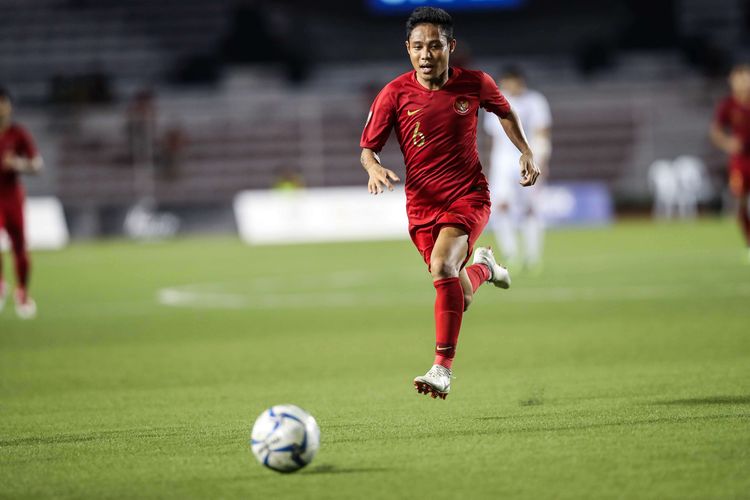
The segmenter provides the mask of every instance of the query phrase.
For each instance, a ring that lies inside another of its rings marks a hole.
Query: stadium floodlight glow
[[[442,7],[451,11],[464,10],[495,9],[517,8],[525,4],[527,0],[368,0],[368,4],[372,10],[382,12],[400,12],[409,11],[417,7],[426,6]]]

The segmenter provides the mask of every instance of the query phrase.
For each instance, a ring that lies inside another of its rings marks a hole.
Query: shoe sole
[[[414,386],[418,393],[421,394],[430,395],[434,399],[439,398],[445,400],[448,394],[448,392],[437,391],[434,387],[429,384],[424,382],[414,381]]]

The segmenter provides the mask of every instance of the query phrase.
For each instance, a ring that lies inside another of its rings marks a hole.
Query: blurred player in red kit
[[[729,80],[731,95],[722,100],[719,104],[711,128],[711,139],[717,147],[729,155],[729,185],[733,195],[738,199],[739,217],[740,226],[745,238],[747,249],[746,261],[750,264],[750,100],[750,64],[737,64],[730,73]]]
[[[29,173],[36,173],[42,168],[43,162],[29,133],[23,127],[11,121],[13,108],[10,93],[6,90],[0,87],[0,229],[4,229],[10,240],[15,262],[16,278],[15,307],[19,318],[30,319],[36,315],[36,304],[30,296],[28,290],[30,270],[30,261],[26,246],[24,224],[24,191],[19,179],[20,174]],[[0,254],[0,310],[2,310],[9,293],[9,287],[3,276],[2,258]]]
[[[520,160],[520,183],[525,186],[534,185],[539,173],[519,120],[491,77],[485,73],[449,66],[449,59],[456,46],[451,16],[441,8],[421,7],[413,11],[406,24],[406,48],[414,70],[399,76],[384,87],[373,102],[361,139],[361,163],[369,175],[368,190],[373,194],[381,193],[400,180],[394,172],[382,166],[378,154],[394,129],[407,167],[405,184],[410,236],[428,266],[436,292],[435,310],[436,342],[434,366],[424,375],[413,379],[418,392],[445,399],[450,390],[452,365],[463,315],[478,288],[486,281],[504,289],[511,285],[507,269],[497,264],[490,248],[477,248],[472,265],[466,267],[476,240],[486,225],[490,214],[490,193],[478,156],[476,140],[479,107],[497,115],[505,132],[522,154]]]

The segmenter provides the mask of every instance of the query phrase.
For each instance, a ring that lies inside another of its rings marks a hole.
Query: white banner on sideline
[[[31,197],[26,199],[24,211],[27,247],[32,250],[57,250],[66,246],[69,240],[69,236],[62,205],[57,197]],[[0,229],[0,248],[6,250],[10,247],[7,234]]]
[[[301,189],[288,191],[242,191],[234,198],[234,211],[241,239],[250,244],[265,244],[395,239],[408,238],[408,223],[405,206],[405,194],[402,187],[376,196],[369,194],[366,187]]]
[[[244,191],[236,195],[234,202],[234,211],[241,238],[249,244],[265,244],[396,239],[408,238],[408,223],[405,206],[405,194],[402,187],[376,196],[370,195],[364,186],[341,188],[321,188],[286,191]],[[598,226],[610,224],[613,219],[613,204],[607,185],[597,182],[575,182],[571,183],[553,183],[540,186],[541,211],[547,225],[559,227],[570,226]]]

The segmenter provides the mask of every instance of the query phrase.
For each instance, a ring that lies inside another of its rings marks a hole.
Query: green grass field
[[[41,316],[31,323],[17,320],[8,306],[0,316],[0,498],[428,498],[629,499],[750,498],[750,266],[742,264],[739,237],[732,222],[707,221],[692,225],[621,224],[612,229],[551,232],[545,270],[540,276],[516,274],[510,292],[484,286],[464,320],[451,395],[444,402],[415,394],[410,380],[430,367],[434,342],[432,318],[433,287],[418,255],[409,242],[250,248],[232,239],[196,239],[140,245],[117,242],[75,245],[62,252],[35,254],[35,293]],[[269,405],[296,403],[315,415],[322,429],[322,446],[313,464],[299,473],[281,476],[258,465],[246,444],[254,418]]]

